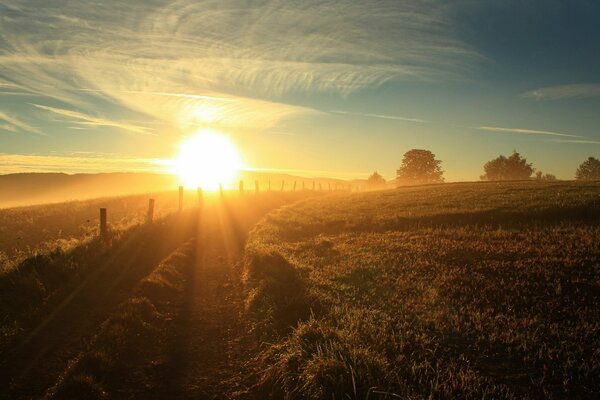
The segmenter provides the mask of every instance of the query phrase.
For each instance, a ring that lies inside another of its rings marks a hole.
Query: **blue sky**
[[[167,1],[121,2],[0,0],[0,173],[27,171],[54,171],[77,172],[162,170],[164,160],[173,157],[182,139],[205,127],[231,135],[249,168],[291,171],[300,174],[360,177],[375,170],[392,179],[404,153],[412,148],[429,148],[442,160],[447,180],[477,180],[484,162],[517,149],[538,169],[568,180],[585,157],[600,155],[600,1],[532,1],[262,1]]]

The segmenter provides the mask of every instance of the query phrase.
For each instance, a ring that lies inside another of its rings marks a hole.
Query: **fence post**
[[[322,185],[323,184],[319,183],[319,191],[322,191]]]
[[[328,186],[328,191],[331,191],[331,184],[329,181]]]
[[[284,190],[284,188],[285,180],[282,180],[281,188],[281,192],[285,191]]]
[[[293,190],[294,193],[296,190],[297,181],[294,181]]]
[[[219,183],[219,189],[220,197],[223,198],[224,198],[224,195],[222,183]]]
[[[108,232],[107,221],[107,209],[105,208],[100,208],[100,237],[104,239],[108,238],[107,237]]]
[[[271,181],[269,178],[268,185],[268,192],[272,191],[271,190]]]
[[[305,189],[305,183],[306,182],[302,181],[302,188],[303,192]]]
[[[255,180],[255,193],[258,194],[259,192],[259,181],[257,180]]]
[[[153,218],[155,201],[154,199],[149,199],[148,208],[147,219],[147,223],[151,223],[153,222]]]
[[[199,206],[202,206],[203,202],[203,191],[201,187],[199,187],[197,188],[197,192],[198,202]]]
[[[244,182],[245,181],[241,180],[239,182],[239,194],[242,195],[244,194]]]
[[[313,181],[312,184],[312,189],[314,192],[315,188],[315,181]]]
[[[179,186],[179,207],[178,209],[180,213],[183,209],[183,186]]]

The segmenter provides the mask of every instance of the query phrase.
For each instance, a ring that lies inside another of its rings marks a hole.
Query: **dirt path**
[[[141,375],[139,382],[149,379],[153,380],[147,387],[128,380],[120,382],[118,392],[109,394],[109,398],[184,399],[250,398],[246,391],[257,380],[253,374],[252,361],[260,351],[244,312],[244,295],[241,278],[245,240],[253,227],[267,212],[296,199],[295,195],[277,196],[239,198],[217,202],[203,209],[200,218],[193,216],[193,223],[197,246],[195,250],[194,265],[187,269],[184,285],[183,301],[174,303],[174,317],[167,325],[165,340],[151,343],[151,359],[141,356],[127,361],[133,375]],[[190,235],[182,235],[181,230],[176,228],[156,236],[151,242],[139,237],[125,243],[112,259],[106,261],[50,314],[33,332],[28,341],[18,348],[6,360],[1,360],[0,398],[16,399],[41,398],[48,388],[52,387],[71,359],[85,349],[98,327],[119,305],[131,296],[132,288]],[[155,370],[156,360],[160,360],[160,370]]]
[[[191,270],[183,307],[172,331],[170,346],[170,369],[169,398],[188,399],[223,399],[237,397],[247,398],[244,392],[252,382],[252,359],[258,354],[259,344],[250,332],[250,324],[244,314],[244,295],[241,279],[241,271],[245,239],[252,224],[263,215],[259,212],[248,216],[244,222],[223,208],[204,218],[200,225],[196,264]]]

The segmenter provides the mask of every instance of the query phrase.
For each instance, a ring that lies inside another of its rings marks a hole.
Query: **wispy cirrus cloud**
[[[70,119],[72,123],[90,126],[100,126],[116,128],[135,133],[147,135],[157,135],[148,128],[142,127],[136,125],[124,123],[93,116],[79,112],[60,108],[47,106],[36,104],[30,104],[39,109],[47,111]]]
[[[8,114],[8,113],[0,111],[0,130],[4,130],[12,132],[17,132],[22,131],[41,135],[45,135],[41,130],[35,127],[30,125],[14,116]]]
[[[559,136],[562,137],[583,138],[583,136],[562,133],[558,132],[542,130],[538,130],[522,128],[512,128],[489,126],[478,126],[471,129],[504,133],[509,133],[531,135]]]
[[[523,93],[521,96],[525,98],[532,98],[538,100],[553,100],[575,98],[587,98],[600,97],[600,84],[572,84],[570,85],[561,85],[542,88]]]
[[[600,141],[598,140],[573,140],[567,139],[569,140],[559,139],[556,139],[552,140],[548,140],[546,141],[557,143],[561,143],[580,144],[589,144],[600,145]]]
[[[400,121],[406,122],[423,123],[427,123],[431,121],[417,118],[405,117],[393,115],[378,114],[370,113],[353,112],[336,110],[330,111],[330,113],[334,114],[349,115],[362,117],[382,119]]]
[[[215,123],[213,114],[219,114],[218,122],[227,126],[262,129],[271,128],[283,119],[307,114],[314,114],[314,110],[281,102],[282,95],[299,92],[330,92],[344,95],[396,79],[435,80],[465,78],[484,58],[458,37],[450,8],[445,2],[436,0],[411,1],[381,0],[367,3],[358,0],[304,1],[269,0],[253,3],[237,0],[181,0],[170,2],[133,2],[81,0],[74,4],[63,0],[45,2],[4,0],[0,5],[3,18],[0,28],[0,79],[19,87],[18,92],[48,98],[89,115],[95,114],[99,103],[105,102],[146,115],[150,121],[156,120],[186,129],[191,126],[196,114],[198,124]],[[118,127],[119,120],[106,115],[102,122],[114,121],[113,126]]]
[[[119,172],[123,171],[142,172],[164,172],[163,164],[163,160],[89,154],[55,155],[13,154],[4,154],[0,153],[0,170],[4,173],[43,172],[95,173],[96,172]]]

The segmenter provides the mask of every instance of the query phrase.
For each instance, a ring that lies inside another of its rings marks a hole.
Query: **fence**
[[[99,236],[103,238],[107,238],[109,234],[108,211],[106,207],[100,208],[99,223]],[[148,200],[148,208],[146,216],[146,223],[153,224],[156,201],[153,197]],[[327,191],[352,191],[352,185],[343,185],[336,183],[332,186],[332,182],[328,182],[327,187]],[[184,208],[184,196],[185,192],[183,186],[178,186],[178,212],[182,212]],[[198,186],[197,193],[198,207],[204,205],[204,191]],[[312,191],[316,191],[323,192],[323,184],[312,181]],[[246,194],[244,181],[240,179],[238,188],[240,196]],[[261,192],[260,180],[255,180],[255,194],[259,195]],[[220,199],[224,199],[225,195],[222,184],[219,184],[219,195]],[[272,188],[271,179],[266,182],[266,192],[272,192]],[[286,180],[281,180],[280,192],[284,193],[286,186]],[[296,192],[298,182],[294,180],[290,192]],[[302,191],[308,191],[304,180],[302,181]]]

